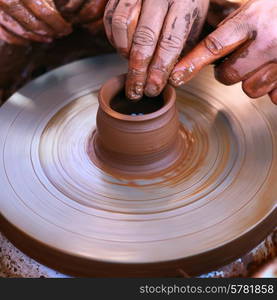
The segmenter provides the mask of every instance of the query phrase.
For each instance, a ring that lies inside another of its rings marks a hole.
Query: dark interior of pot
[[[149,114],[157,111],[163,107],[164,105],[164,100],[162,95],[152,98],[145,96],[139,101],[135,102],[129,100],[125,95],[125,94],[124,90],[122,90],[111,100],[110,105],[110,107],[115,111],[122,114],[135,116]]]

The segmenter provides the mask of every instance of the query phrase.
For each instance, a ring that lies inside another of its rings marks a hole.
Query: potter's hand
[[[122,55],[129,58],[129,69],[126,84],[126,94],[130,99],[137,100],[141,98],[144,92],[148,96],[155,96],[159,94],[165,85],[171,71],[187,41],[191,41],[195,40],[200,31],[206,15],[209,0],[110,0],[106,6],[104,18],[104,23],[107,35],[110,41]]]
[[[108,1],[109,0],[89,0],[85,1],[75,0],[75,2],[82,2],[82,5],[80,11],[79,11],[74,23],[79,23],[88,24],[97,20],[98,20],[103,17],[105,7]],[[72,0],[68,2],[74,2]]]
[[[63,8],[68,11],[73,11],[75,15],[72,19],[72,23],[78,24],[87,29],[92,33],[96,33],[98,31],[103,28],[103,18],[105,7],[108,1],[109,0],[69,0],[68,4]],[[77,14],[75,13],[76,9],[79,10]]]
[[[216,67],[215,71],[216,77],[220,82],[229,85],[242,81],[242,86],[245,93],[252,98],[256,98],[264,95],[268,93],[272,101],[277,104],[277,0],[250,0],[220,23],[217,29],[201,42],[175,66],[170,78],[172,84],[176,86],[180,85],[186,82],[196,75],[200,69],[218,59],[223,57],[232,52],[232,54]]]
[[[65,35],[71,32],[71,25],[65,21],[59,13],[56,8],[53,0],[41,0],[37,1],[21,0],[0,0],[0,38],[5,41],[12,44],[24,44],[28,40],[40,42],[51,42],[53,38]]]

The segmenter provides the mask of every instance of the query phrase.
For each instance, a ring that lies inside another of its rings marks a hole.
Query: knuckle
[[[183,46],[183,42],[181,38],[173,34],[169,33],[166,33],[161,36],[159,47],[166,51],[168,51],[181,50]]]
[[[240,16],[238,16],[230,21],[230,25],[231,25],[233,29],[233,33],[231,34],[237,34],[241,32],[251,32],[249,23],[244,20],[242,20]]]
[[[134,37],[133,42],[138,45],[147,46],[154,46],[155,42],[155,34],[153,30],[146,26],[139,26],[134,35]]]
[[[227,27],[232,28],[234,32],[235,32],[239,31],[242,27],[244,23],[240,16],[238,17],[232,18],[229,22],[224,25]]]
[[[145,70],[134,68],[129,68],[128,70],[128,74],[127,72],[129,78],[134,78],[132,77],[140,78],[144,78],[145,76]]]
[[[204,45],[207,50],[213,55],[218,55],[219,53],[223,48],[222,44],[221,43],[215,36],[210,35],[205,38],[207,39],[204,39]]]
[[[124,16],[119,15],[115,15],[112,20],[112,26],[116,29],[123,30],[127,30],[128,25],[128,21],[126,17]]]
[[[232,18],[222,26],[230,36],[241,36],[243,32],[244,33],[248,33],[250,39],[253,28],[253,27],[247,18],[246,15],[244,15],[238,14],[238,15]]]
[[[149,79],[159,85],[160,84],[162,84],[169,76],[169,72],[166,67],[152,65],[149,69],[149,76],[148,74]]]

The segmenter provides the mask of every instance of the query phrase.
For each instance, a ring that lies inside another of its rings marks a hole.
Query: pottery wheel
[[[109,78],[126,71],[126,64],[115,55],[111,55],[79,61],[57,69],[33,81],[10,98],[0,109],[0,151],[2,157],[0,171],[0,190],[1,229],[19,248],[38,260],[61,271],[77,275],[104,276],[177,276],[181,274],[199,274],[227,263],[254,247],[276,226],[277,172],[277,109],[267,97],[254,101],[244,95],[239,84],[228,88],[215,81],[211,68],[205,69],[199,76],[177,92],[177,103],[181,122],[190,134],[191,140],[188,156],[179,166],[160,177],[132,179],[115,177],[104,172],[92,163],[86,152],[87,141],[95,126],[97,107],[97,90]]]

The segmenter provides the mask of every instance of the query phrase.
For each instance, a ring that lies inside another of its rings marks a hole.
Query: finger
[[[0,39],[8,43],[8,44],[19,45],[28,45],[28,41],[20,37],[15,35],[12,33],[8,31],[2,26],[0,24]]]
[[[258,38],[255,41],[255,35],[253,35],[251,40],[244,45],[241,49],[239,49],[235,52],[222,63],[216,67],[215,71],[215,75],[218,80],[224,84],[229,85],[245,80],[251,76],[254,73],[262,66],[264,66],[269,62],[271,57],[276,57],[276,54],[274,53],[275,49],[274,47],[267,47],[267,43]]]
[[[220,22],[217,26],[218,27],[222,26],[224,24],[238,15],[239,13],[244,11],[252,4],[251,1],[247,1],[247,2],[242,4],[236,3],[226,3],[222,4],[227,6],[226,8],[228,9],[228,5],[230,10],[231,7],[234,7],[240,5],[240,6],[229,14],[228,15],[227,17]],[[225,9],[223,8],[222,8],[223,10]]]
[[[67,35],[71,33],[72,29],[70,24],[64,20],[60,14],[57,10],[52,0],[37,1],[21,0],[24,4],[37,18],[41,20],[47,24],[54,30],[55,36],[59,37]]]
[[[141,9],[142,1],[140,0],[121,0],[118,5],[113,15],[112,22],[112,33],[114,44],[116,48],[123,56],[128,57],[132,43],[134,33],[136,29]]]
[[[107,4],[107,0],[90,0],[85,2],[80,11],[76,20],[76,22],[83,23],[88,23],[94,20],[96,20],[102,17],[103,17],[106,4]]]
[[[103,21],[104,19],[104,25],[106,34],[109,41],[112,45],[114,45],[112,33],[112,21],[114,12],[119,2],[119,0],[109,0],[109,1],[105,9],[104,16]]]
[[[274,90],[269,93],[269,95],[273,103],[277,105],[277,88],[274,89]]]
[[[257,55],[256,49],[253,51],[249,51],[249,47],[252,40],[248,41],[234,52],[234,53],[224,59],[220,64],[216,64],[214,71],[216,79],[220,82],[226,85],[231,85],[241,81],[247,79],[246,74],[250,76],[249,72],[257,69],[260,64],[257,60],[253,60],[253,55]],[[247,66],[246,64],[246,69],[238,69],[238,67],[235,67],[242,58],[248,61]],[[252,56],[252,61],[251,59]]]
[[[175,1],[168,12],[162,31],[163,31],[157,46],[154,57],[149,68],[146,87],[144,92],[147,96],[152,97],[157,96],[162,91],[173,68],[176,63],[191,29],[194,20],[198,14],[198,8],[193,9],[193,2],[189,1]],[[191,15],[190,11],[194,11]]]
[[[252,37],[248,27],[242,25],[242,23],[235,19],[232,19],[224,24],[209,35],[202,41],[187,55],[175,66],[171,75],[170,80],[173,85],[178,86],[185,83],[197,74],[202,68],[220,58],[225,56],[235,50],[239,46]]]
[[[28,40],[36,41],[39,42],[43,42],[45,41],[45,38],[41,36],[36,34],[29,31],[18,23],[18,21],[13,18],[0,9],[0,23],[2,26],[4,28],[11,33],[13,33]],[[48,39],[46,40],[47,42],[48,40]]]
[[[47,41],[52,41],[48,38],[52,36],[53,36],[54,32],[53,31],[49,26],[38,19],[25,8],[19,0],[9,0],[9,2],[5,1],[6,0],[1,0],[0,2],[0,6],[4,11],[6,13],[11,16],[15,19],[25,28],[30,31],[31,31],[36,34],[45,37],[46,42]]]
[[[277,63],[270,63],[265,66],[256,72],[249,78],[243,82],[242,87],[244,91],[249,97],[253,98],[257,98],[265,95],[269,93],[276,88],[277,88]]]
[[[168,1],[160,0],[144,0],[142,10],[138,25],[134,35],[133,42],[129,59],[129,66],[126,84],[126,94],[129,99],[136,100],[140,99],[143,95],[143,90],[147,75],[147,70],[157,44],[158,40],[168,8]]]

